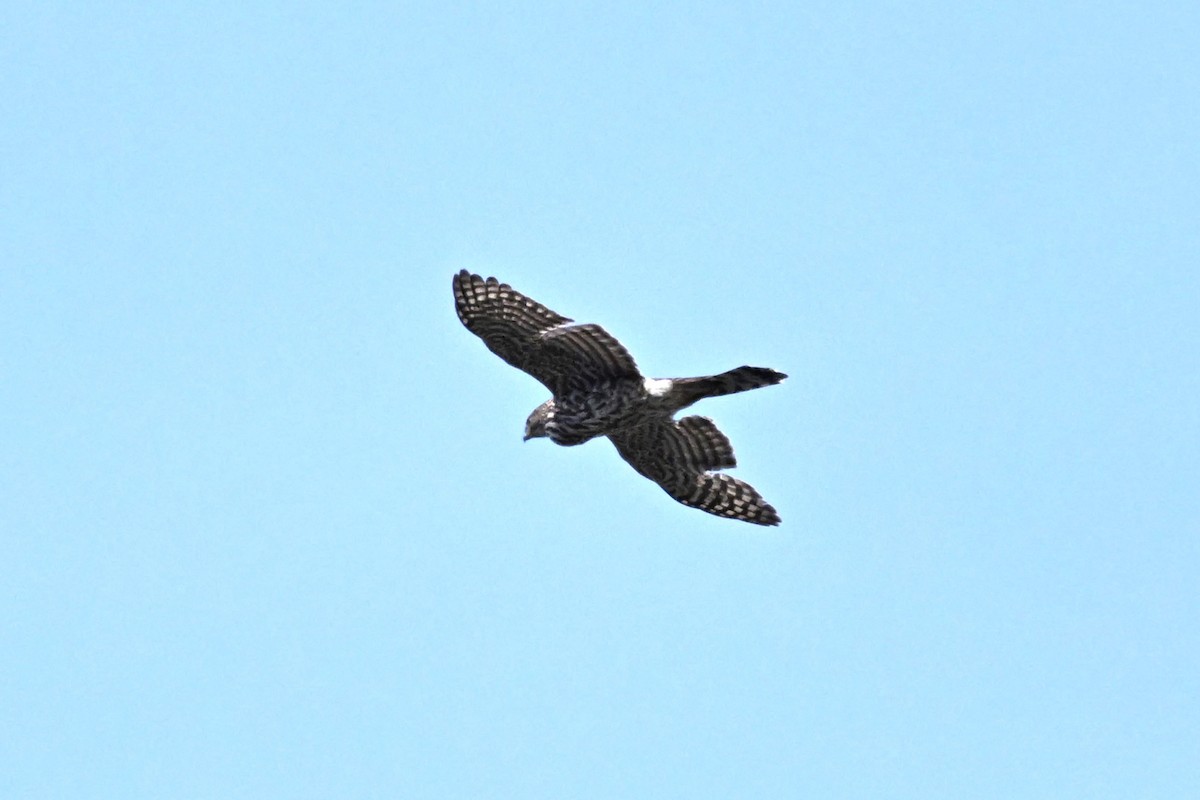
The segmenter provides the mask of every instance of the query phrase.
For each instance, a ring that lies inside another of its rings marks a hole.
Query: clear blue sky
[[[545,4],[6,3],[0,11],[0,544],[0,795],[9,798],[1181,798],[1200,794],[1200,7],[1193,3]],[[497,276],[572,318],[604,324],[655,377],[712,373],[748,362],[789,372],[786,384],[697,406],[731,436],[747,478],[784,516],[777,530],[724,521],[680,506],[629,469],[604,440],[569,449],[520,439],[526,414],[546,397],[540,384],[495,359],[454,317],[449,278],[462,267]]]

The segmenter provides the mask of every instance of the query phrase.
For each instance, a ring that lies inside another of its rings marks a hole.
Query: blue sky
[[[16,798],[513,797],[1180,798],[1200,790],[1200,499],[1200,54],[1200,13],[1194,4],[423,4],[8,4],[0,12],[0,335],[0,543],[0,794]],[[546,397],[540,385],[496,359],[454,318],[449,279],[460,268],[496,275],[563,314],[610,329],[651,376],[699,375],[750,363],[789,372],[784,385],[698,405],[732,438],[745,477],[781,511],[783,526],[766,530],[687,510],[631,471],[603,440],[573,449],[520,440],[526,414]]]

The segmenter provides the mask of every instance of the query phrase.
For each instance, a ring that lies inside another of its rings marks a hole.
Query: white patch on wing
[[[668,379],[656,379],[648,378],[644,380],[644,385],[647,392],[653,396],[660,397],[666,394],[670,389],[673,382]]]

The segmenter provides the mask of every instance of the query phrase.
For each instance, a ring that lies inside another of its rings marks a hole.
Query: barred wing
[[[636,364],[626,349],[600,326],[595,324],[571,325],[572,320],[553,311],[491,277],[486,279],[463,270],[453,278],[453,290],[457,313],[464,326],[481,338],[487,347],[511,365],[528,373],[544,384],[556,395],[572,388],[585,388],[599,380],[640,377]]]
[[[761,525],[779,525],[780,519],[774,508],[750,485],[731,476],[712,471],[737,466],[730,442],[708,418],[690,415],[676,422],[671,420],[654,421],[610,436],[620,455],[638,472],[656,483],[677,501],[715,515],[737,519]]]

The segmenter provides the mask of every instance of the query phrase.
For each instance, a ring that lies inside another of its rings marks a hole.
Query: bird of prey
[[[452,280],[457,315],[466,328],[481,338],[487,347],[509,364],[533,376],[548,388],[553,396],[529,414],[524,439],[545,437],[560,445],[577,445],[599,436],[607,436],[625,461],[681,503],[717,515],[763,525],[779,525],[780,517],[751,485],[718,471],[737,466],[729,439],[705,416],[688,416],[675,421],[674,414],[702,399],[745,391],[778,383],[788,376],[768,368],[742,366],[717,375],[689,378],[655,379],[643,377],[626,348],[598,324],[577,324],[491,277],[486,279],[462,269]]]

